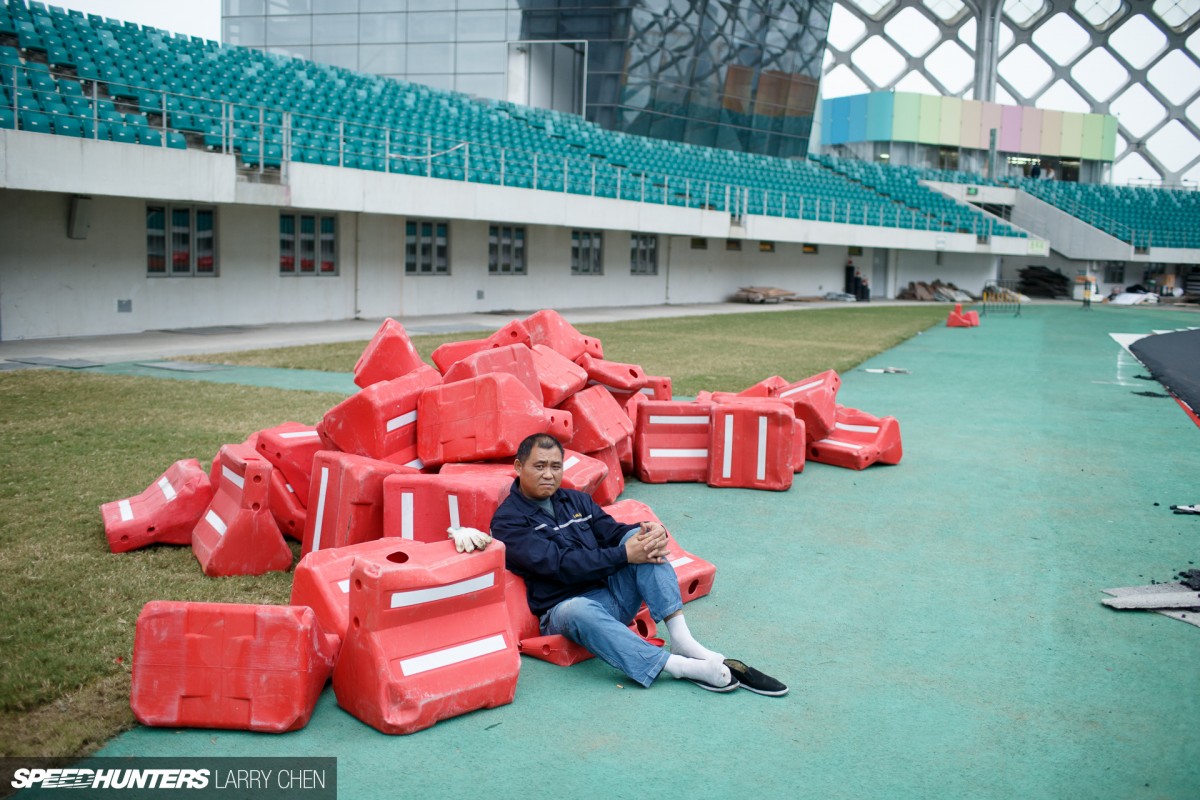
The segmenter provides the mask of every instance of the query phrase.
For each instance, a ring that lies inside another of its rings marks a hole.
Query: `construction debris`
[[[899,292],[896,299],[925,301],[967,303],[975,302],[978,298],[952,284],[936,280],[931,283],[919,282],[910,282],[907,288]]]
[[[732,300],[750,303],[778,303],[784,300],[791,300],[796,296],[794,292],[779,288],[771,287],[749,286],[751,287],[740,287],[738,292],[733,296]]]

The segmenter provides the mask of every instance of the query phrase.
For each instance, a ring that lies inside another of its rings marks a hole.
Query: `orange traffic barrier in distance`
[[[949,313],[946,325],[948,327],[975,327],[979,325],[979,319],[978,312],[973,310],[963,313],[961,303],[955,305],[954,310]]]
[[[103,504],[100,508],[109,547],[112,553],[126,552],[156,543],[190,545],[193,529],[211,501],[214,491],[209,477],[197,459],[185,459],[174,463],[139,495]]]
[[[504,544],[495,540],[483,551],[458,554],[452,541],[426,544],[394,540],[395,546],[388,555],[356,557],[350,576],[350,623],[332,677],[338,704],[358,719],[387,734],[408,734],[470,711],[507,704],[514,698],[520,666],[516,642],[511,631],[505,599]]]
[[[678,580],[682,601],[686,603],[709,594],[715,581],[716,569],[715,565],[685,550],[668,529],[668,549],[667,560],[675,570]],[[618,521],[631,524],[648,521],[663,523],[652,510],[645,504],[635,500],[621,500],[602,509]]]
[[[743,402],[714,404],[711,414],[708,485],[716,487],[734,487],[782,491],[790,488],[793,477],[793,455],[796,429],[794,412],[786,405],[769,398],[760,400],[747,399]]]
[[[425,465],[432,468],[448,462],[497,460],[514,456],[521,441],[530,434],[546,432],[565,443],[572,439],[572,413],[543,407],[540,396],[535,397],[518,378],[506,373],[497,373],[431,387],[423,392],[418,402],[418,455]]]
[[[220,450],[216,467],[217,477],[213,499],[193,530],[192,548],[206,575],[212,577],[238,575],[258,575],[270,571],[286,571],[292,564],[292,554],[270,509],[269,502],[270,475],[275,468],[250,445],[224,445]]]
[[[137,620],[133,654],[130,708],[143,725],[159,727],[198,727],[278,733],[300,729],[308,723],[318,698],[333,669],[340,637],[324,629],[311,608],[295,606],[153,601],[144,607]]]
[[[424,365],[403,326],[394,319],[388,318],[383,323],[365,349],[353,368],[355,384],[364,388],[378,382],[398,378]]]
[[[442,376],[432,367],[422,365],[399,378],[378,382],[352,395],[326,412],[321,427],[326,438],[332,442],[337,450],[381,460],[385,459],[421,469],[417,452],[417,407],[420,396],[425,390],[442,382]]]

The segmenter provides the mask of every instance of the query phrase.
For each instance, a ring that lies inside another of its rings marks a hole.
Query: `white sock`
[[[696,641],[692,635],[682,613],[665,620],[670,639],[670,649],[672,653],[689,658],[721,662],[725,659],[722,654],[709,650]]]
[[[662,670],[676,679],[685,678],[696,679],[714,686],[723,686],[729,683],[731,679],[731,674],[728,668],[720,661],[692,658],[671,654]]]

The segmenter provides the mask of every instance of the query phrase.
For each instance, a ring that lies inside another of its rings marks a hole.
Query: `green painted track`
[[[645,691],[595,660],[567,669],[524,659],[515,703],[466,715],[405,738],[382,735],[340,710],[328,688],[305,730],[278,736],[207,730],[135,729],[113,740],[99,755],[336,755],[342,798],[556,797],[953,798],[1194,798],[1200,795],[1200,629],[1150,612],[1115,612],[1100,605],[1102,588],[1166,580],[1200,558],[1200,517],[1171,515],[1169,504],[1200,502],[1200,431],[1170,399],[1138,396],[1135,391],[1160,391],[1106,334],[1200,324],[1195,314],[1154,310],[1033,306],[1020,317],[988,317],[979,329],[933,329],[863,365],[904,367],[911,375],[845,374],[840,402],[901,420],[906,454],[901,465],[854,472],[811,463],[786,494],[632,483],[624,496],[648,502],[687,548],[719,566],[714,593],[687,606],[690,625],[701,641],[790,682],[790,696],[714,695],[666,677]]]

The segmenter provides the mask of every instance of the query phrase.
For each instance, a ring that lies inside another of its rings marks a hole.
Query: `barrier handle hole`
[[[356,579],[354,584],[356,591],[361,591],[363,587],[361,580],[357,579]]]
[[[147,533],[151,533],[155,532],[157,526],[151,525],[147,527]]]
[[[357,616],[353,618],[352,623],[353,627],[357,630],[360,626],[360,620]]]
[[[405,551],[395,551],[387,555],[387,560],[393,563],[402,564],[407,562],[410,557]]]
[[[688,596],[695,594],[698,588],[699,584],[699,580],[694,580],[688,585],[687,592]]]
[[[630,367],[629,372],[632,377],[637,378],[638,376],[638,371],[635,369],[631,368]]]

